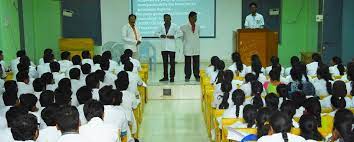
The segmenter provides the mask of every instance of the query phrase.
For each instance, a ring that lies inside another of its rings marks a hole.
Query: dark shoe
[[[172,84],[174,82],[174,78],[171,78],[170,81]]]
[[[191,79],[187,78],[186,77],[185,82],[189,82],[190,80]]]
[[[200,78],[196,78],[196,81],[199,82],[200,82]]]
[[[169,81],[169,79],[167,78],[163,78],[159,80],[160,82]]]

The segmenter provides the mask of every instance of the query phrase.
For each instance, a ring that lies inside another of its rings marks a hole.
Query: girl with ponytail
[[[226,110],[225,111],[223,115],[223,118],[242,118],[243,116],[243,110],[244,106],[243,105],[245,100],[245,96],[244,92],[240,89],[236,89],[232,94],[232,96],[231,98],[234,105],[230,107]]]
[[[233,64],[227,68],[232,71],[234,71],[232,72],[236,75],[235,76],[245,77],[246,73],[247,73],[246,68],[247,66],[243,64],[240,54],[238,52],[234,52],[232,55],[232,58]]]
[[[317,126],[320,127],[322,126],[321,113],[322,110],[321,105],[319,99],[320,98],[314,97],[310,97],[312,98],[308,98],[304,103],[304,106],[306,114],[310,114],[314,116],[317,122]]]
[[[342,142],[352,142],[354,138],[354,133],[352,128],[353,120],[353,114],[351,111],[344,109],[337,111],[334,118],[334,130],[332,131],[332,135],[328,140],[329,142],[333,142],[337,141]]]
[[[210,61],[210,65],[206,68],[206,72],[207,76],[211,77],[212,72],[216,72],[216,66],[219,60],[220,60],[218,56],[213,56]]]
[[[250,72],[255,74],[255,76],[256,80],[257,80],[263,83],[266,81],[266,78],[263,73],[264,69],[262,66],[262,64],[260,60],[258,55],[252,55],[251,60],[251,68]]]
[[[317,120],[316,122],[316,117],[310,114],[304,114],[300,119],[299,121],[300,125],[300,135],[308,141],[323,141],[324,139],[324,137],[319,133],[318,129]]]
[[[300,59],[296,56],[292,56],[290,60],[291,66],[291,67],[286,68],[284,74],[284,76],[289,76],[290,74],[291,69],[295,67],[295,65],[297,65],[300,61]]]
[[[278,85],[276,89],[277,91],[278,96],[280,97],[279,100],[279,104],[282,104],[283,101],[287,100],[289,96],[288,91],[288,86],[284,84],[279,84],[281,85]]]
[[[220,59],[217,63],[216,67],[216,71],[214,73],[213,71],[210,78],[211,84],[217,84],[223,82],[223,75],[225,67],[225,62],[221,60]]]
[[[261,97],[262,95],[263,90],[263,86],[261,82],[257,81],[255,81],[251,83],[252,95],[254,97],[250,98],[249,102],[255,106],[258,110],[263,107],[265,106],[265,100]]]
[[[314,53],[312,56],[312,61],[314,61],[306,65],[307,71],[307,75],[311,76],[315,76],[316,74],[317,69],[325,64],[323,62],[321,56],[321,55],[317,53]]]
[[[271,70],[275,70],[279,71],[281,76],[285,75],[284,74],[285,69],[283,68],[279,62],[279,58],[275,56],[272,56],[270,59],[271,65],[266,68],[265,71],[268,76]]]
[[[318,96],[327,96],[331,94],[332,94],[332,82],[333,80],[331,74],[330,75],[328,66],[323,66],[319,68],[318,67],[317,74],[317,79],[314,79],[313,82],[314,87],[315,87],[317,97]]]
[[[230,92],[232,89],[232,84],[229,82],[222,82],[221,85],[221,89],[222,93],[218,93],[214,94],[214,101],[212,105],[215,108],[224,109],[228,109],[229,106],[233,105],[231,99],[229,99]]]
[[[306,141],[303,137],[291,134],[290,132],[291,128],[291,121],[288,120],[290,120],[286,114],[279,112],[277,112],[271,116],[269,123],[270,123],[271,131],[268,132],[272,135],[270,135],[264,136],[257,140],[259,141],[256,142],[268,142],[275,141],[294,142],[302,142]]]
[[[352,107],[350,98],[346,97],[347,93],[345,82],[338,80],[333,83],[333,92],[331,96],[326,97],[320,101],[321,103],[321,107],[333,108],[334,111],[329,114],[333,116],[334,116],[335,112],[340,109]]]
[[[336,56],[332,58],[332,65],[333,66],[329,67],[330,72],[332,76],[343,76],[345,73],[345,68],[343,64],[342,63],[342,59],[340,57]]]
[[[244,122],[237,122],[229,126],[232,128],[255,128],[257,114],[257,110],[253,105],[249,104],[245,106],[242,113],[243,113],[243,116]]]
[[[347,90],[350,95],[351,93],[351,96],[354,96],[354,88],[353,90],[354,86],[354,81],[353,83],[354,79],[354,63],[349,63],[348,65],[347,78],[348,82],[346,84]],[[346,79],[342,79],[343,81]]]
[[[272,115],[274,111],[273,111],[269,108],[265,107],[260,109],[259,108],[256,118],[257,133],[257,137],[260,138],[263,136],[268,135],[268,133],[270,130],[270,123],[269,125],[270,118]]]
[[[251,88],[251,82],[256,81],[255,76],[255,75],[251,73],[247,73],[249,74],[246,74],[245,78],[245,82],[240,86],[240,89],[243,90],[246,96],[251,96],[252,90],[251,92],[252,88],[251,90],[252,86]]]

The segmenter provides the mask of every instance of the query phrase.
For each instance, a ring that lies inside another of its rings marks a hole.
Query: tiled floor
[[[200,106],[200,100],[149,100],[147,105],[145,107],[145,111],[143,117],[142,127],[140,135],[142,141],[145,142],[207,142],[208,140],[207,132],[203,118]]]

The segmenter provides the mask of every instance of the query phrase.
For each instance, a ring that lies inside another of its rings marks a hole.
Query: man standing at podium
[[[249,6],[251,10],[251,14],[248,15],[245,20],[245,25],[244,23],[245,28],[250,29],[260,29],[264,28],[264,19],[262,15],[258,13],[257,12],[257,4],[255,3],[251,3]]]

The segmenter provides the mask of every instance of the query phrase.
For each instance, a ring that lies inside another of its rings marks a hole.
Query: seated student
[[[329,114],[334,116],[336,110],[338,109],[347,108],[351,108],[352,106],[352,102],[350,98],[346,97],[347,93],[346,86],[344,82],[339,80],[333,83],[332,91],[332,95],[324,98],[319,102],[321,102],[321,106],[327,108],[331,108],[331,106],[334,110],[335,111]]]
[[[82,55],[82,59],[81,63],[82,65],[87,64],[89,64],[91,66],[95,65],[93,64],[93,60],[91,59],[91,55],[89,51],[87,50],[85,50],[81,52],[83,53],[80,55]]]
[[[234,105],[229,107],[229,108],[225,110],[222,116],[222,118],[243,118],[243,113],[244,105],[243,105],[245,100],[245,96],[244,92],[240,89],[236,89],[232,94],[232,98],[231,96]]]
[[[299,128],[299,125],[293,118],[296,112],[296,107],[294,102],[290,100],[287,100],[285,101],[281,104],[280,111],[287,115],[289,119],[290,119],[292,123],[292,127],[297,128]]]
[[[57,142],[88,142],[88,139],[80,134],[79,133],[79,129],[80,123],[78,110],[73,106],[63,106],[61,107],[60,107],[57,113],[56,118],[57,128],[61,131],[62,135],[60,137]]]
[[[293,92],[295,93],[291,94],[292,98],[292,100],[294,103],[295,109],[296,107],[296,112],[294,116],[295,117],[301,117],[303,114],[305,110],[304,106],[305,100],[306,102],[306,97],[304,93],[302,92]]]
[[[34,91],[33,93],[37,98],[38,99],[40,98],[40,94],[44,91],[46,90],[44,81],[40,78],[38,78],[34,80],[32,84],[33,86]],[[37,101],[36,107],[39,108],[41,107],[40,103],[38,102]]]
[[[110,51],[106,51],[102,53],[101,61],[102,60],[109,60],[109,68],[108,70],[114,74],[118,74],[119,72],[123,70],[124,69],[120,66],[119,65],[116,61],[112,60],[112,56]]]
[[[103,87],[109,85],[113,85],[111,84],[107,84],[104,82],[106,73],[102,70],[98,70],[94,72],[96,76],[96,77],[99,81],[100,84],[99,89]],[[115,87],[114,85],[113,87]]]
[[[91,65],[87,63],[81,65],[82,76],[82,80],[85,80],[86,76],[92,72],[91,69]]]
[[[99,100],[99,90],[100,82],[96,76],[96,74],[94,73],[89,74],[86,78],[85,83],[86,81],[86,86],[92,89],[92,99]]]
[[[72,60],[73,66],[72,66],[69,68],[68,69],[66,73],[66,76],[70,76],[69,73],[72,68],[76,68],[80,69],[80,78],[82,76],[81,73],[81,57],[78,55],[74,55],[72,58]]]
[[[102,56],[100,55],[96,55],[94,56],[93,57],[93,61],[94,65],[92,66],[91,67],[91,71],[94,72],[98,70],[101,70],[100,64]]]
[[[245,104],[252,104],[258,109],[259,109],[265,106],[265,100],[261,97],[262,95],[263,90],[263,86],[261,82],[257,81],[255,81],[251,83],[251,93],[252,91],[251,95],[252,97],[246,99]]]
[[[205,69],[206,76],[207,75],[209,78],[211,75],[211,73],[216,71],[216,65],[219,60],[220,60],[218,56],[215,56],[211,57],[211,58],[209,66]]]
[[[37,69],[39,76],[43,75],[44,73],[51,72],[50,67],[50,63],[54,61],[54,55],[52,54],[47,54],[45,55],[44,56],[44,64],[41,64],[37,66]]]
[[[137,87],[140,86],[144,86],[144,87],[146,86],[144,82],[142,80],[138,74],[132,72],[133,68],[133,64],[129,61],[127,62],[126,62],[124,66],[124,70],[128,73],[129,83],[128,91],[129,91],[137,95],[139,95],[139,92]]]
[[[318,130],[318,123],[316,119],[313,115],[308,114],[304,114],[300,119],[299,121],[300,125],[300,136],[301,136],[307,140],[307,142],[311,142],[322,141],[324,140],[324,138],[320,133]]]
[[[60,72],[60,64],[57,62],[51,62],[50,64],[50,68],[51,72],[53,75],[53,76],[55,83],[57,83],[62,79],[66,77],[65,74],[61,73]]]
[[[319,128],[320,127],[322,126],[321,114],[322,110],[320,103],[319,98],[315,97],[313,97],[306,99],[306,101],[304,102],[304,106],[306,114],[309,114],[314,116],[317,122]]]
[[[322,62],[321,55],[317,53],[314,53],[312,56],[312,62],[306,65],[307,71],[307,75],[312,76],[316,76],[317,70],[317,69],[323,65],[325,64]]]
[[[310,83],[306,75],[305,77],[305,81],[301,78],[303,78],[303,76],[300,70],[297,67],[299,66],[294,67],[296,68],[292,68],[291,73],[290,71],[291,77],[288,81],[288,84],[287,85],[289,89],[288,90],[290,95],[289,98],[292,98],[291,94],[293,94],[295,92],[302,91],[303,87],[305,83]]]
[[[14,91],[14,93],[5,92],[1,98],[4,102],[4,106],[0,107],[0,118],[3,118],[1,119],[0,120],[0,129],[3,128],[7,128],[7,123],[4,118],[6,117],[6,112],[12,107],[18,105],[19,102],[18,99],[16,91]],[[9,90],[14,90],[12,89],[8,89],[16,86],[16,83],[13,81],[8,81],[4,84],[6,85],[5,87]],[[17,86],[16,88],[13,89],[17,89]]]
[[[265,70],[262,66],[262,64],[260,60],[258,55],[252,55],[251,60],[251,65],[252,66],[248,67],[248,73],[252,73],[256,75],[255,76],[256,80],[261,81],[259,82],[263,83],[267,80],[265,75],[264,74]]]
[[[29,77],[27,72],[20,72],[16,75],[18,90],[18,96],[22,95],[23,94],[30,93],[34,93],[33,85],[29,84]]]
[[[61,132],[57,129],[56,124],[56,115],[59,108],[59,106],[55,104],[52,104],[43,109],[43,110],[41,113],[41,117],[46,124],[47,127],[42,129],[40,129],[39,134],[37,140],[37,142],[56,142],[59,138],[61,136]]]
[[[256,124],[257,110],[253,105],[249,104],[247,106],[246,104],[244,108],[243,109],[243,116],[244,122],[237,122],[229,126],[232,128],[256,128]]]
[[[3,79],[5,79],[7,76],[6,72],[8,71],[8,65],[7,67],[5,60],[4,62],[4,57],[3,52],[4,51],[0,50],[0,59],[1,73],[2,73],[0,77]]]
[[[71,87],[71,83],[70,79],[66,78],[64,78],[59,81],[57,89],[56,88],[55,93],[62,94],[66,94],[64,95],[70,98],[70,102],[71,100],[71,96],[73,96],[73,93]]]
[[[59,105],[60,107],[69,105],[70,107],[71,102],[71,98],[70,94],[68,94],[64,92],[59,91],[55,91],[54,94],[55,94],[54,98],[55,100],[55,104]]]
[[[329,71],[332,76],[343,76],[345,73],[345,68],[343,64],[342,63],[342,59],[340,57],[336,56],[332,58],[331,63],[332,61],[332,65],[333,66],[329,67]]]
[[[0,109],[5,108],[3,107],[9,106],[5,104],[9,103],[11,102],[6,102],[5,99],[8,99],[13,98],[10,100],[14,99],[14,95],[16,95],[16,100],[18,97],[17,98],[18,87],[16,81],[10,80],[9,80],[5,82],[4,85],[5,90],[0,99]],[[3,113],[6,113],[7,109],[6,111]],[[2,116],[1,114],[0,116]],[[7,98],[8,97],[10,98]]]
[[[340,80],[341,80],[348,83],[349,82],[351,81],[349,74],[353,74],[354,72],[354,62],[349,62],[346,67],[346,71],[347,69],[346,73],[348,74],[344,74]]]
[[[260,109],[259,108],[256,118],[256,123],[257,133],[257,137],[259,138],[263,136],[268,135],[268,131],[270,130],[270,126],[269,124],[270,118],[275,111],[274,111],[269,108],[265,107]]]
[[[53,91],[47,90],[45,91],[44,91],[40,94],[39,103],[40,101],[40,106],[41,106],[38,111],[38,114],[41,114],[44,108],[45,108],[55,103],[55,93]],[[44,118],[41,118],[40,127],[40,129],[46,128],[47,126],[44,120],[42,119]]]
[[[221,83],[224,82],[228,82],[232,84],[232,90],[229,92],[232,92],[238,88],[238,86],[239,86],[243,85],[243,81],[237,80],[232,79],[234,78],[234,73],[230,70],[226,70],[225,72],[224,70],[223,77],[218,77],[222,79],[218,79],[217,83],[218,82],[221,82],[214,85],[215,90],[214,88],[214,94],[218,93],[222,93],[221,88]]]
[[[80,121],[81,125],[83,125],[87,123],[87,121],[85,117],[83,108],[85,103],[92,99],[92,89],[86,86],[84,86],[78,89],[75,97],[76,97],[79,104],[77,107],[77,108],[79,112],[80,117]]]
[[[12,60],[11,59],[11,64],[10,68],[14,75],[15,74],[18,72],[17,66],[20,62],[20,58],[23,56],[26,56],[26,51],[24,50],[20,50],[16,52],[16,54],[17,58]]]
[[[354,95],[354,88],[353,90],[354,86],[354,81],[353,83],[354,79],[354,67],[350,67],[349,66],[347,73],[347,82],[345,81],[346,82],[346,86],[348,93],[352,95],[353,97]],[[344,81],[345,80],[341,79],[342,80]],[[354,64],[352,65],[354,66]]]
[[[223,81],[223,77],[225,66],[225,65],[224,61],[220,60],[216,63],[215,69],[216,67],[216,71],[212,72],[211,73],[210,79],[210,83],[214,85],[222,82]]]
[[[235,76],[245,77],[245,76],[247,73],[247,66],[244,64],[243,64],[240,54],[238,52],[234,52],[233,54],[232,52],[232,58],[233,64],[227,68],[230,70],[234,73]]]
[[[280,77],[281,77],[280,74],[281,73],[277,70],[271,70],[269,74],[270,78],[270,81],[266,81],[263,86],[264,86],[265,89],[267,93],[276,93],[276,89],[278,85],[282,84]]]
[[[78,106],[79,104],[77,100],[76,93],[78,90],[80,88],[86,84],[85,81],[81,80],[80,79],[80,69],[76,68],[72,68],[69,73],[70,77],[71,86],[72,92],[72,100],[71,102],[73,106]]]
[[[0,141],[3,142],[14,142],[14,140],[11,132],[11,128],[17,123],[19,123],[15,121],[17,117],[28,114],[28,112],[21,108],[17,106],[15,107],[16,106],[12,107],[6,112],[6,121],[7,125],[6,128],[4,128],[0,129]]]
[[[265,73],[267,75],[269,75],[270,71],[275,69],[276,68],[278,70],[280,70],[280,76],[284,76],[285,69],[281,65],[279,62],[279,58],[275,56],[272,56],[270,59],[271,65],[267,67],[266,66]]]
[[[221,91],[223,92],[219,93],[213,94],[214,99],[212,100],[214,100],[211,105],[212,105],[213,108],[223,109],[227,109],[229,105],[231,106],[233,105],[232,102],[231,97],[229,97],[232,89],[232,84],[228,82],[224,81],[225,82],[221,83]],[[232,105],[230,105],[231,103]],[[224,105],[221,105],[222,104]]]
[[[141,65],[139,61],[139,60],[133,58],[133,51],[130,49],[126,49],[124,52],[124,54],[128,56],[129,57],[129,61],[132,62],[134,67],[133,72],[138,73],[140,70],[141,72]]]
[[[317,79],[314,79],[313,82],[314,87],[315,87],[317,97],[318,96],[327,96],[331,94],[332,88],[332,84],[333,80],[331,74],[330,75],[328,67],[324,65],[324,66],[318,68],[317,73]]]
[[[20,58],[20,63],[17,65],[18,71],[27,71],[29,76],[31,77],[29,78],[36,78],[38,77],[38,73],[35,66],[31,66],[31,62],[28,56],[24,56]],[[16,75],[15,72],[14,74]]]
[[[13,121],[22,122],[20,123],[14,123],[12,127],[11,126],[11,131],[13,138],[15,141],[16,142],[35,142],[38,136],[39,128],[38,130],[38,125],[36,119],[38,118],[32,114],[27,114],[19,116]]]
[[[331,135],[328,139],[328,141],[333,142],[351,142],[354,138],[354,133],[352,130],[353,118],[353,114],[351,111],[344,109],[343,110],[339,110],[336,114],[334,118],[334,127],[332,133],[332,137]]]
[[[53,50],[49,48],[48,48],[43,51],[43,55],[41,59],[40,57],[38,64],[40,65],[45,63],[44,60],[45,56],[49,54],[53,54]]]
[[[121,91],[123,95],[122,100],[123,98],[122,103],[121,105],[127,109],[127,110],[131,110],[136,109],[140,101],[139,95],[136,95],[132,93],[127,90],[129,85],[129,82],[128,73],[124,71],[120,71],[117,76],[117,80],[115,82],[116,87],[117,85],[117,90]]]
[[[19,99],[20,101],[19,106],[27,111],[32,114],[36,116],[37,117],[37,121],[39,125],[41,121],[39,112],[38,111],[38,107],[37,109],[36,104],[38,100],[33,94],[25,94],[21,95]]]
[[[117,76],[111,72],[109,70],[109,65],[110,65],[108,60],[101,60],[100,66],[101,68],[105,73],[105,77],[103,83],[111,85],[114,85],[114,82],[117,78]]]
[[[255,75],[251,73],[247,73],[245,77],[245,80],[244,85],[243,83],[240,87],[240,89],[244,91],[246,97],[247,96],[251,96],[252,91],[250,90],[252,90],[251,87],[251,82],[255,81],[256,79],[255,80]]]
[[[273,110],[278,110],[279,102],[279,97],[274,93],[270,93],[265,96],[265,101],[266,107],[267,107]]]
[[[295,142],[302,142],[306,141],[303,137],[295,135],[290,133],[291,127],[291,122],[287,115],[283,113],[279,112],[277,112],[271,116],[269,123],[270,123],[271,131],[268,132],[272,135],[270,135],[264,136],[257,140],[259,141],[256,142],[263,142],[276,141]]]
[[[113,126],[113,128],[118,129],[118,132],[122,138],[127,136],[128,127],[128,123],[127,112],[123,107],[116,106],[115,104],[120,104],[122,101],[122,93],[119,91],[113,91],[111,87],[108,86],[104,87],[100,90],[100,101],[104,106],[105,113],[103,119],[105,124],[107,124]],[[119,97],[116,96],[119,95]]]
[[[300,59],[296,56],[292,56],[290,60],[291,66],[291,67],[286,68],[284,73],[284,77],[289,76],[290,76],[290,73],[291,69],[295,67],[295,65],[297,65],[300,61]]]
[[[103,122],[104,112],[104,105],[98,101],[96,100],[91,100],[84,104],[84,112],[85,116],[88,121],[88,123],[84,125],[80,126],[80,135],[81,135],[88,139],[92,142],[99,142],[97,141],[104,142],[115,142],[120,141],[120,138],[118,133],[118,129],[114,129],[110,126],[106,124]]]
[[[276,89],[277,91],[277,93],[279,97],[279,108],[280,106],[283,102],[283,101],[288,100],[289,96],[288,91],[288,86],[284,84],[279,84],[281,85],[278,85]]]
[[[73,66],[72,60],[71,62],[70,59],[71,53],[67,51],[65,51],[61,53],[61,60],[57,62],[60,64],[60,71],[61,73],[65,73],[69,71],[67,70]]]
[[[45,73],[41,76],[41,78],[45,84],[46,88],[46,90],[49,90],[54,91],[57,87],[58,86],[55,82],[53,76],[53,74],[49,72]]]

